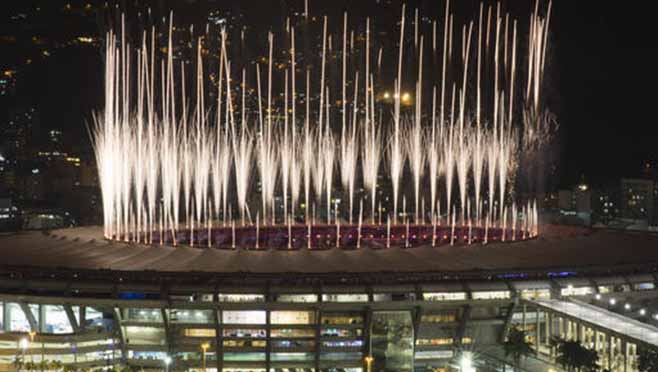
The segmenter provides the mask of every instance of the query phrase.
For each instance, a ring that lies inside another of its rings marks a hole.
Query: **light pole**
[[[366,364],[366,372],[371,372],[372,370],[372,364],[374,360],[374,359],[371,355],[367,355],[369,356],[366,356],[364,360],[365,360]]]
[[[210,345],[206,342],[201,344],[202,354],[202,370],[203,372],[207,372],[206,369],[206,352]]]
[[[34,338],[36,334],[36,332],[34,331],[29,331],[28,334],[30,338],[30,344],[34,343]],[[34,363],[34,354],[31,354],[31,362]]]
[[[165,368],[165,372],[168,372],[169,370],[169,365],[171,364],[172,360],[172,358],[171,357],[167,355],[164,359]]]
[[[21,338],[19,342],[19,346],[22,352],[22,369],[25,370],[25,366],[26,352],[29,345],[29,343],[27,339],[25,338]]]

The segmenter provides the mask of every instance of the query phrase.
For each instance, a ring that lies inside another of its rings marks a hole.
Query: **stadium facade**
[[[505,244],[352,250],[295,251],[277,250],[250,251],[138,245],[104,241],[100,228],[90,228],[0,236],[0,363],[0,370],[50,369],[49,365],[38,365],[43,360],[81,368],[104,368],[118,365],[149,369],[228,371],[425,371],[451,367],[464,349],[478,354],[482,369],[495,369],[495,360],[503,358],[500,345],[511,326],[523,327],[535,349],[549,358],[548,338],[556,332],[565,332],[560,318],[549,317],[548,312],[531,306],[531,300],[571,298],[589,302],[602,295],[624,298],[655,296],[658,235],[578,230],[551,227],[536,240]],[[636,366],[629,361],[615,370],[631,372]]]

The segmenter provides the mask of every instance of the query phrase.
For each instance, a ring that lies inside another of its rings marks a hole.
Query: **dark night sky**
[[[560,143],[559,185],[566,186],[578,181],[582,173],[594,184],[615,183],[620,176],[637,176],[646,160],[658,162],[658,131],[655,116],[655,91],[658,81],[654,59],[658,46],[654,39],[652,12],[639,6],[640,2],[622,3],[591,0],[555,0],[551,39],[550,68],[546,83],[549,87],[551,108],[558,116],[561,128]],[[55,54],[44,62],[37,63],[27,69],[28,83],[19,90],[40,109],[44,127],[60,127],[78,134],[72,138],[75,143],[84,135],[83,126],[91,111],[98,108],[101,100],[102,64],[99,52],[90,48],[85,50],[70,50]],[[239,8],[253,25],[266,25],[281,21],[284,0],[168,1],[152,1],[163,10],[174,4],[182,19],[206,18],[205,5]],[[375,0],[311,0],[312,11],[317,14],[327,12],[338,14],[347,8],[356,17],[367,14],[378,17]],[[420,0],[408,2],[410,8],[418,3],[426,15],[442,17],[443,2]],[[507,2],[507,7],[524,22],[534,1],[513,0]],[[36,1],[14,0],[0,12],[0,19],[6,19],[11,13]],[[475,15],[476,0],[460,0],[457,12],[467,17]],[[0,67],[7,63],[8,56],[16,52],[4,44],[0,49]],[[79,26],[54,19],[47,27],[75,29]],[[291,8],[302,9],[303,2],[288,0]],[[0,34],[11,32],[6,23],[0,29]],[[96,25],[92,23],[83,26],[98,33]],[[11,102],[0,102],[0,109],[5,110]]]

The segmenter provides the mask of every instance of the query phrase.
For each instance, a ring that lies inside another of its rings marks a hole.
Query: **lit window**
[[[323,294],[321,299],[325,302],[368,302],[368,294]]]
[[[270,316],[271,318],[271,324],[313,324],[315,320],[314,312],[308,311],[272,311]]]
[[[264,295],[256,294],[223,294],[219,293],[218,298],[219,302],[264,302],[265,298]]]
[[[526,299],[550,299],[551,295],[550,293],[550,289],[525,289],[521,291],[521,298]]]
[[[423,293],[423,298],[427,301],[455,301],[466,300],[466,292],[432,292],[430,293]]]
[[[184,334],[187,337],[195,337],[212,338],[216,337],[216,330],[214,329],[196,328],[192,328],[188,329],[185,329]]]
[[[222,317],[223,323],[228,324],[266,324],[266,315],[265,311],[223,311]]]
[[[509,299],[511,295],[509,291],[477,291],[472,293],[473,299],[476,300],[482,300],[503,299]]]
[[[213,323],[214,319],[212,310],[203,310],[181,309],[172,309],[169,313],[169,318],[172,323]]]
[[[318,301],[318,295],[314,294],[282,294],[277,297],[277,301],[280,302],[303,303],[313,303]]]
[[[577,287],[569,286],[566,288],[561,289],[561,295],[564,296],[582,296],[589,295],[594,293],[594,289],[591,287],[587,286],[581,287]]]

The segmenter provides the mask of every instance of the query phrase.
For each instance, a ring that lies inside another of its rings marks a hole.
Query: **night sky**
[[[572,185],[584,175],[587,181],[599,185],[616,183],[621,176],[639,176],[646,161],[658,162],[658,124],[655,118],[655,92],[658,82],[654,57],[658,49],[653,28],[652,12],[636,3],[625,4],[590,0],[555,0],[550,41],[549,70],[545,81],[551,110],[557,114],[560,125],[558,184],[564,187]],[[88,144],[85,127],[93,109],[99,109],[102,98],[102,61],[99,49],[64,48],[48,58],[34,62],[24,69],[18,88],[18,98],[0,98],[0,120],[4,120],[12,105],[28,103],[39,109],[43,128],[61,128],[70,133],[68,141],[82,152]],[[267,25],[280,22],[286,3],[289,10],[303,10],[303,1],[278,0],[168,1],[153,1],[154,7],[164,11],[173,5],[183,22],[204,21],[208,7],[225,7],[242,12],[258,32],[265,32]],[[392,17],[381,13],[374,0],[311,0],[312,13],[338,15],[347,8],[353,16]],[[39,33],[99,34],[99,25],[93,18],[83,23],[58,17],[39,25]],[[10,34],[18,27],[16,22],[5,22],[13,13],[45,1],[4,1],[0,16],[0,36]],[[0,69],[11,67],[20,53],[20,44],[1,43],[0,48]],[[425,15],[442,18],[443,1],[408,1],[409,8],[419,6]],[[523,22],[527,22],[527,15],[535,1],[513,0],[505,5]],[[456,12],[466,19],[475,16],[478,2],[472,0],[460,1]],[[22,24],[20,28],[29,30],[31,26]],[[519,29],[527,29],[527,24]]]

